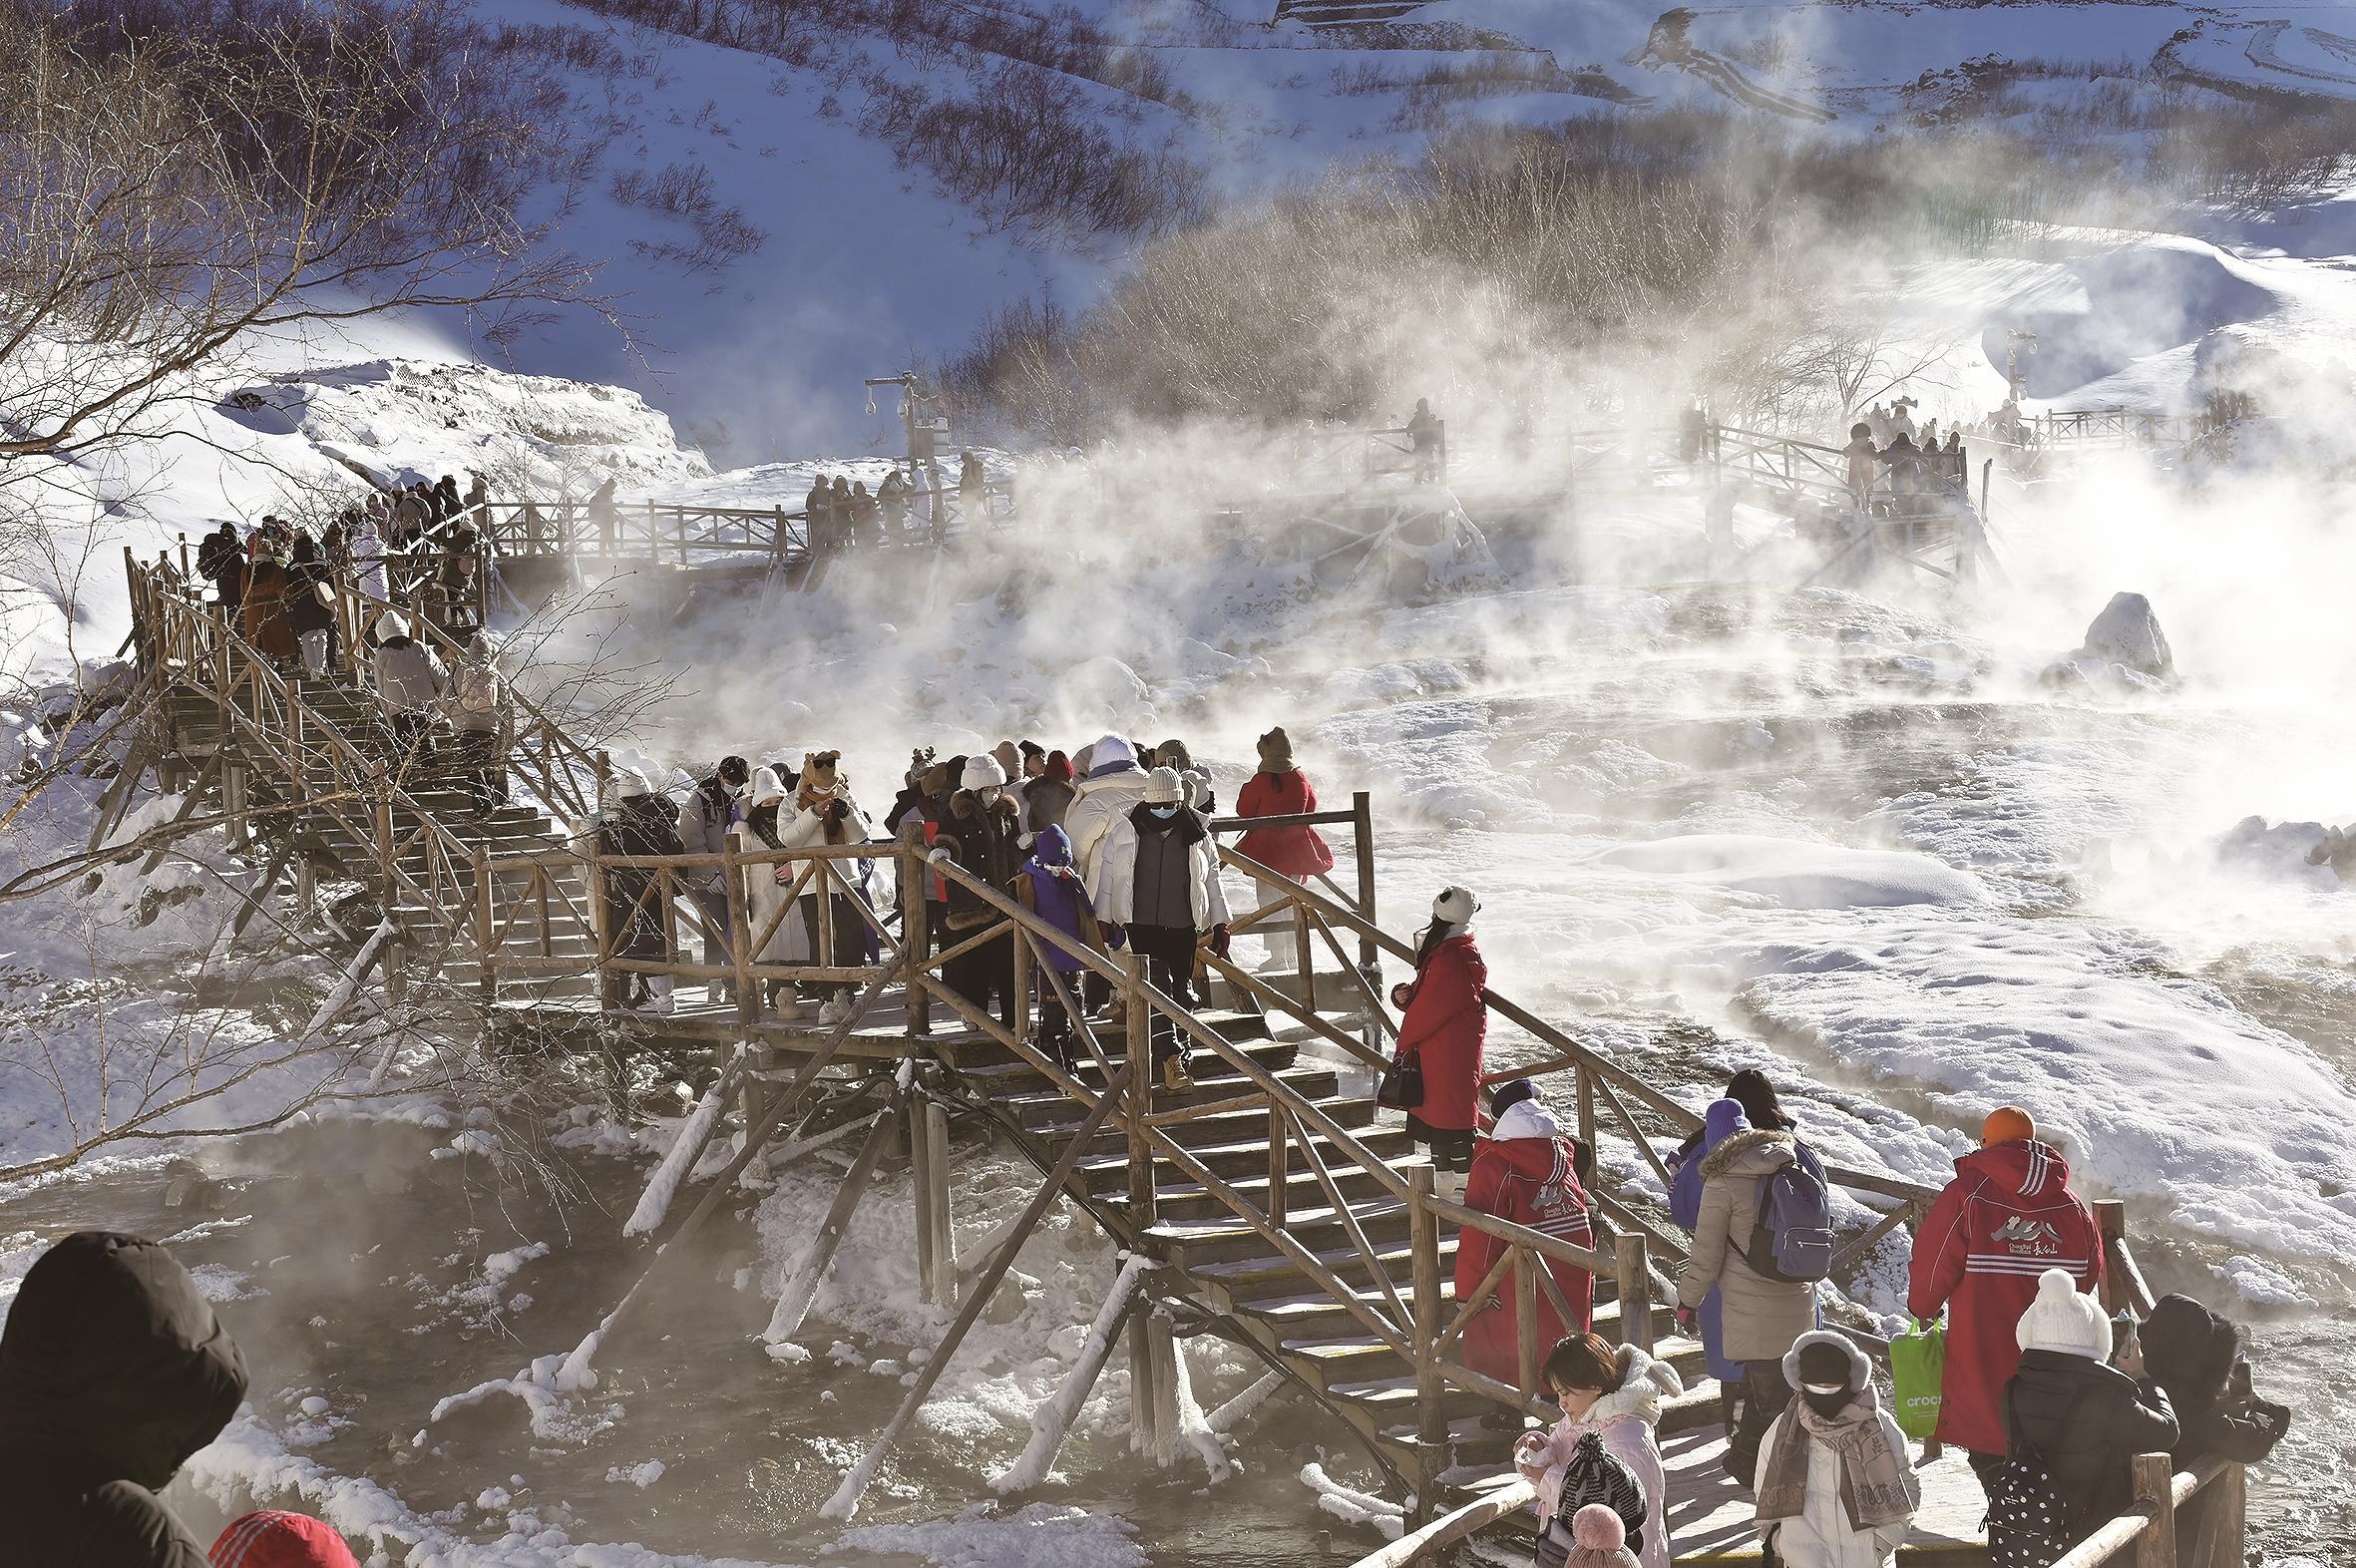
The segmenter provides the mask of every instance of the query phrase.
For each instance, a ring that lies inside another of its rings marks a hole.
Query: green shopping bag
[[[1911,1440],[1929,1440],[1935,1435],[1943,1397],[1945,1331],[1942,1323],[1921,1324],[1917,1319],[1913,1328],[1889,1342],[1894,1391],[1894,1417],[1901,1431]]]

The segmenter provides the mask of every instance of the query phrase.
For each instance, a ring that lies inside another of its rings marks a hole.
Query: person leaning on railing
[[[599,850],[603,855],[625,857],[679,856],[685,854],[670,805],[640,771],[622,768],[608,781],[606,805],[598,821]],[[653,893],[658,872],[644,867],[609,867],[604,875],[603,942],[609,957],[666,963],[672,958],[661,909]],[[675,1010],[672,976],[610,970],[601,976],[606,1005],[666,1014]]]

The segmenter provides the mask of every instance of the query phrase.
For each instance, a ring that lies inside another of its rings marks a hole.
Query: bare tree
[[[28,8],[0,10],[0,71],[16,88],[0,100],[0,485],[32,474],[21,459],[75,457],[142,431],[147,417],[234,347],[266,337],[294,338],[385,311],[443,308],[462,313],[494,344],[557,304],[596,306],[588,265],[547,245],[552,217],[524,218],[525,196],[563,157],[547,106],[491,84],[463,65],[438,74],[409,65],[403,43],[428,1],[390,12],[343,0],[210,35],[134,37],[66,33]]]

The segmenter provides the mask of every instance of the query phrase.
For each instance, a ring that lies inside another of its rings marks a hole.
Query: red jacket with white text
[[[1981,1453],[2003,1455],[2008,1446],[2001,1409],[2001,1392],[2018,1368],[2017,1322],[2037,1294],[2039,1274],[2054,1267],[2070,1272],[2082,1292],[2098,1292],[2104,1273],[2104,1251],[2092,1212],[2069,1187],[2069,1167],[2057,1150],[2038,1140],[2013,1140],[1979,1150],[1956,1161],[1957,1177],[1944,1189],[1915,1238],[1910,1270],[1909,1310],[1925,1323],[1950,1308],[1938,1441]]]

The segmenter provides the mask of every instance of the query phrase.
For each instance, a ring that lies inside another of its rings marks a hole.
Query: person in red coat
[[[1937,1440],[1963,1448],[1984,1485],[1992,1484],[2009,1446],[2000,1399],[2021,1359],[2015,1330],[2023,1313],[2037,1298],[2040,1274],[2052,1268],[2067,1271],[2082,1292],[2097,1293],[2104,1277],[2104,1250],[2092,1211],[2069,1187],[2069,1166],[2057,1150],[2039,1139],[2033,1119],[2017,1107],[2002,1107],[1985,1119],[1981,1149],[1955,1162],[1957,1175],[1944,1189],[1915,1237],[1910,1269],[1909,1311],[1926,1324],[1950,1308]]]
[[[1466,1207],[1588,1249],[1595,1243],[1589,1200],[1575,1175],[1574,1148],[1529,1078],[1519,1078],[1497,1088],[1491,1100],[1493,1126],[1488,1136],[1477,1139],[1463,1200]],[[1510,1385],[1519,1386],[1519,1322],[1512,1277],[1507,1275],[1467,1326],[1463,1338],[1464,1365]],[[1535,1342],[1542,1358],[1561,1339],[1590,1332],[1595,1278],[1590,1271],[1560,1260],[1549,1260],[1548,1271],[1574,1319],[1567,1325],[1542,1285],[1537,1299]],[[1469,1301],[1506,1249],[1506,1242],[1486,1232],[1469,1228],[1459,1231],[1455,1268],[1455,1300]],[[1519,1411],[1510,1413],[1513,1428],[1521,1426]]]
[[[1482,994],[1487,974],[1468,926],[1480,906],[1469,890],[1450,886],[1434,899],[1432,922],[1418,941],[1415,979],[1394,988],[1391,999],[1403,1012],[1394,1059],[1418,1058],[1423,1082],[1423,1101],[1407,1111],[1407,1129],[1412,1139],[1428,1147],[1443,1191],[1452,1197],[1460,1192],[1472,1158],[1477,1094],[1482,1070],[1486,1015]]]
[[[1257,739],[1260,768],[1243,786],[1236,800],[1236,814],[1244,818],[1301,815],[1318,810],[1317,793],[1305,774],[1295,763],[1289,739],[1281,725]],[[1291,826],[1249,830],[1236,845],[1238,852],[1299,885],[1332,870],[1336,862],[1330,848],[1312,826]],[[1307,955],[1298,950],[1298,936],[1286,936],[1291,920],[1285,919],[1267,939],[1269,950],[1263,969],[1297,974],[1306,967]],[[1259,884],[1259,903],[1263,906],[1291,892],[1290,886],[1262,879]]]

